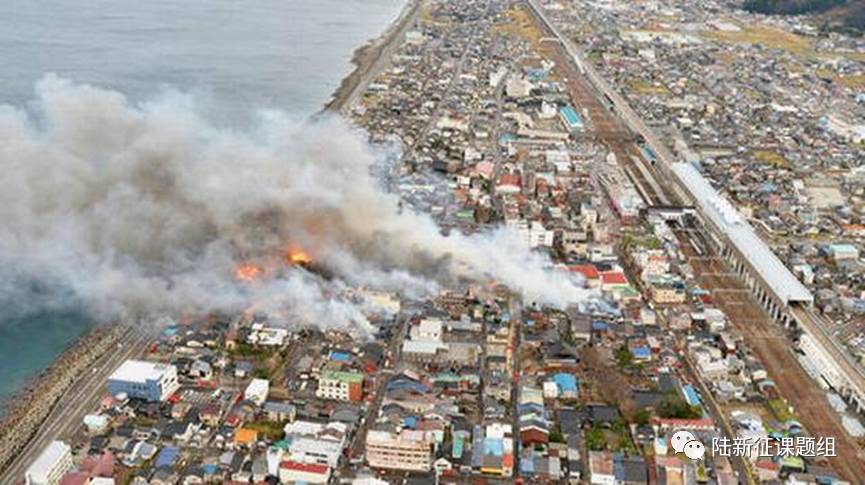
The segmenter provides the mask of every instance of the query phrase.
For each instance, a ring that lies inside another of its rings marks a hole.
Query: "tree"
[[[603,430],[595,427],[591,427],[585,434],[585,439],[586,445],[589,450],[596,451],[600,451],[606,448],[606,441]]]
[[[616,350],[615,357],[618,364],[621,368],[628,367],[633,361],[633,355],[626,345],[623,345]]]
[[[639,426],[644,426],[648,425],[652,415],[651,411],[647,408],[643,408],[636,413],[635,420],[636,424],[641,425]]]
[[[687,404],[684,399],[675,392],[672,392],[665,395],[662,399],[658,409],[658,414],[663,418],[688,419],[697,419],[703,416],[700,406],[691,406]]]

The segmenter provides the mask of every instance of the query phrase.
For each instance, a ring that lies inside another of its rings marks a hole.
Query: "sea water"
[[[134,102],[150,99],[171,90],[191,94],[196,106],[217,124],[242,125],[258,109],[280,109],[300,119],[315,113],[325,104],[352,67],[350,61],[355,49],[384,30],[397,16],[405,0],[7,0],[0,3],[0,103],[26,110],[32,106],[35,83],[49,72],[76,82],[117,90]],[[33,378],[95,322],[70,298],[66,304],[41,304],[52,300],[50,294],[0,287],[0,400],[6,399]]]

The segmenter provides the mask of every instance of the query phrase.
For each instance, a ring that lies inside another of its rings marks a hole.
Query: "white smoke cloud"
[[[101,318],[138,318],[158,314],[217,310],[236,311],[261,302],[282,307],[300,321],[323,326],[364,326],[363,315],[336,296],[344,283],[398,291],[415,296],[435,293],[441,284],[464,278],[497,280],[539,302],[562,305],[587,298],[587,293],[564,275],[547,270],[550,261],[527,250],[514,234],[503,230],[477,236],[442,236],[432,218],[398,209],[397,196],[382,192],[369,172],[378,155],[362,135],[334,117],[298,124],[279,112],[262,113],[256,126],[246,132],[216,128],[196,114],[191,99],[177,94],[134,106],[120,94],[49,76],[38,83],[31,113],[0,106],[0,274],[0,292],[14,292],[15,286],[28,278],[56,283],[87,304]],[[250,260],[265,264],[290,244],[303,248],[332,275],[327,279],[293,268],[281,268],[255,284],[240,282],[233,276],[237,261]]]

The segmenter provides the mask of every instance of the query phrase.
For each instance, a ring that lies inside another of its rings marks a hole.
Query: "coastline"
[[[55,409],[64,396],[86,372],[88,368],[112,346],[123,338],[123,325],[97,325],[73,342],[49,365],[17,391],[4,400],[0,424],[0,474],[7,472],[36,437],[42,425]],[[346,75],[321,112],[341,112],[349,107],[362,89],[387,66],[393,50],[401,44],[401,39],[420,16],[422,0],[407,0],[400,13],[381,34],[357,48],[353,53],[351,62],[355,67]]]
[[[3,416],[0,420],[0,471],[3,471],[12,464],[22,450],[27,446],[38,431],[40,426],[54,409],[62,397],[84,373],[91,364],[100,357],[120,338],[122,331],[119,325],[113,326],[97,326],[72,343],[50,366],[44,369],[26,385],[10,397]]]
[[[355,67],[342,81],[327,103],[323,107],[322,112],[342,112],[350,106],[362,88],[366,86],[374,77],[386,67],[393,49],[399,45],[402,37],[417,20],[420,16],[422,0],[407,0],[400,13],[381,35],[369,41],[355,50],[351,62]]]

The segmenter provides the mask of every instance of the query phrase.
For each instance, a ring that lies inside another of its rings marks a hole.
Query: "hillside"
[[[860,0],[744,0],[743,9],[757,13],[795,15],[812,14],[817,15],[824,20],[828,27],[848,31],[861,33],[865,32],[865,3]]]

